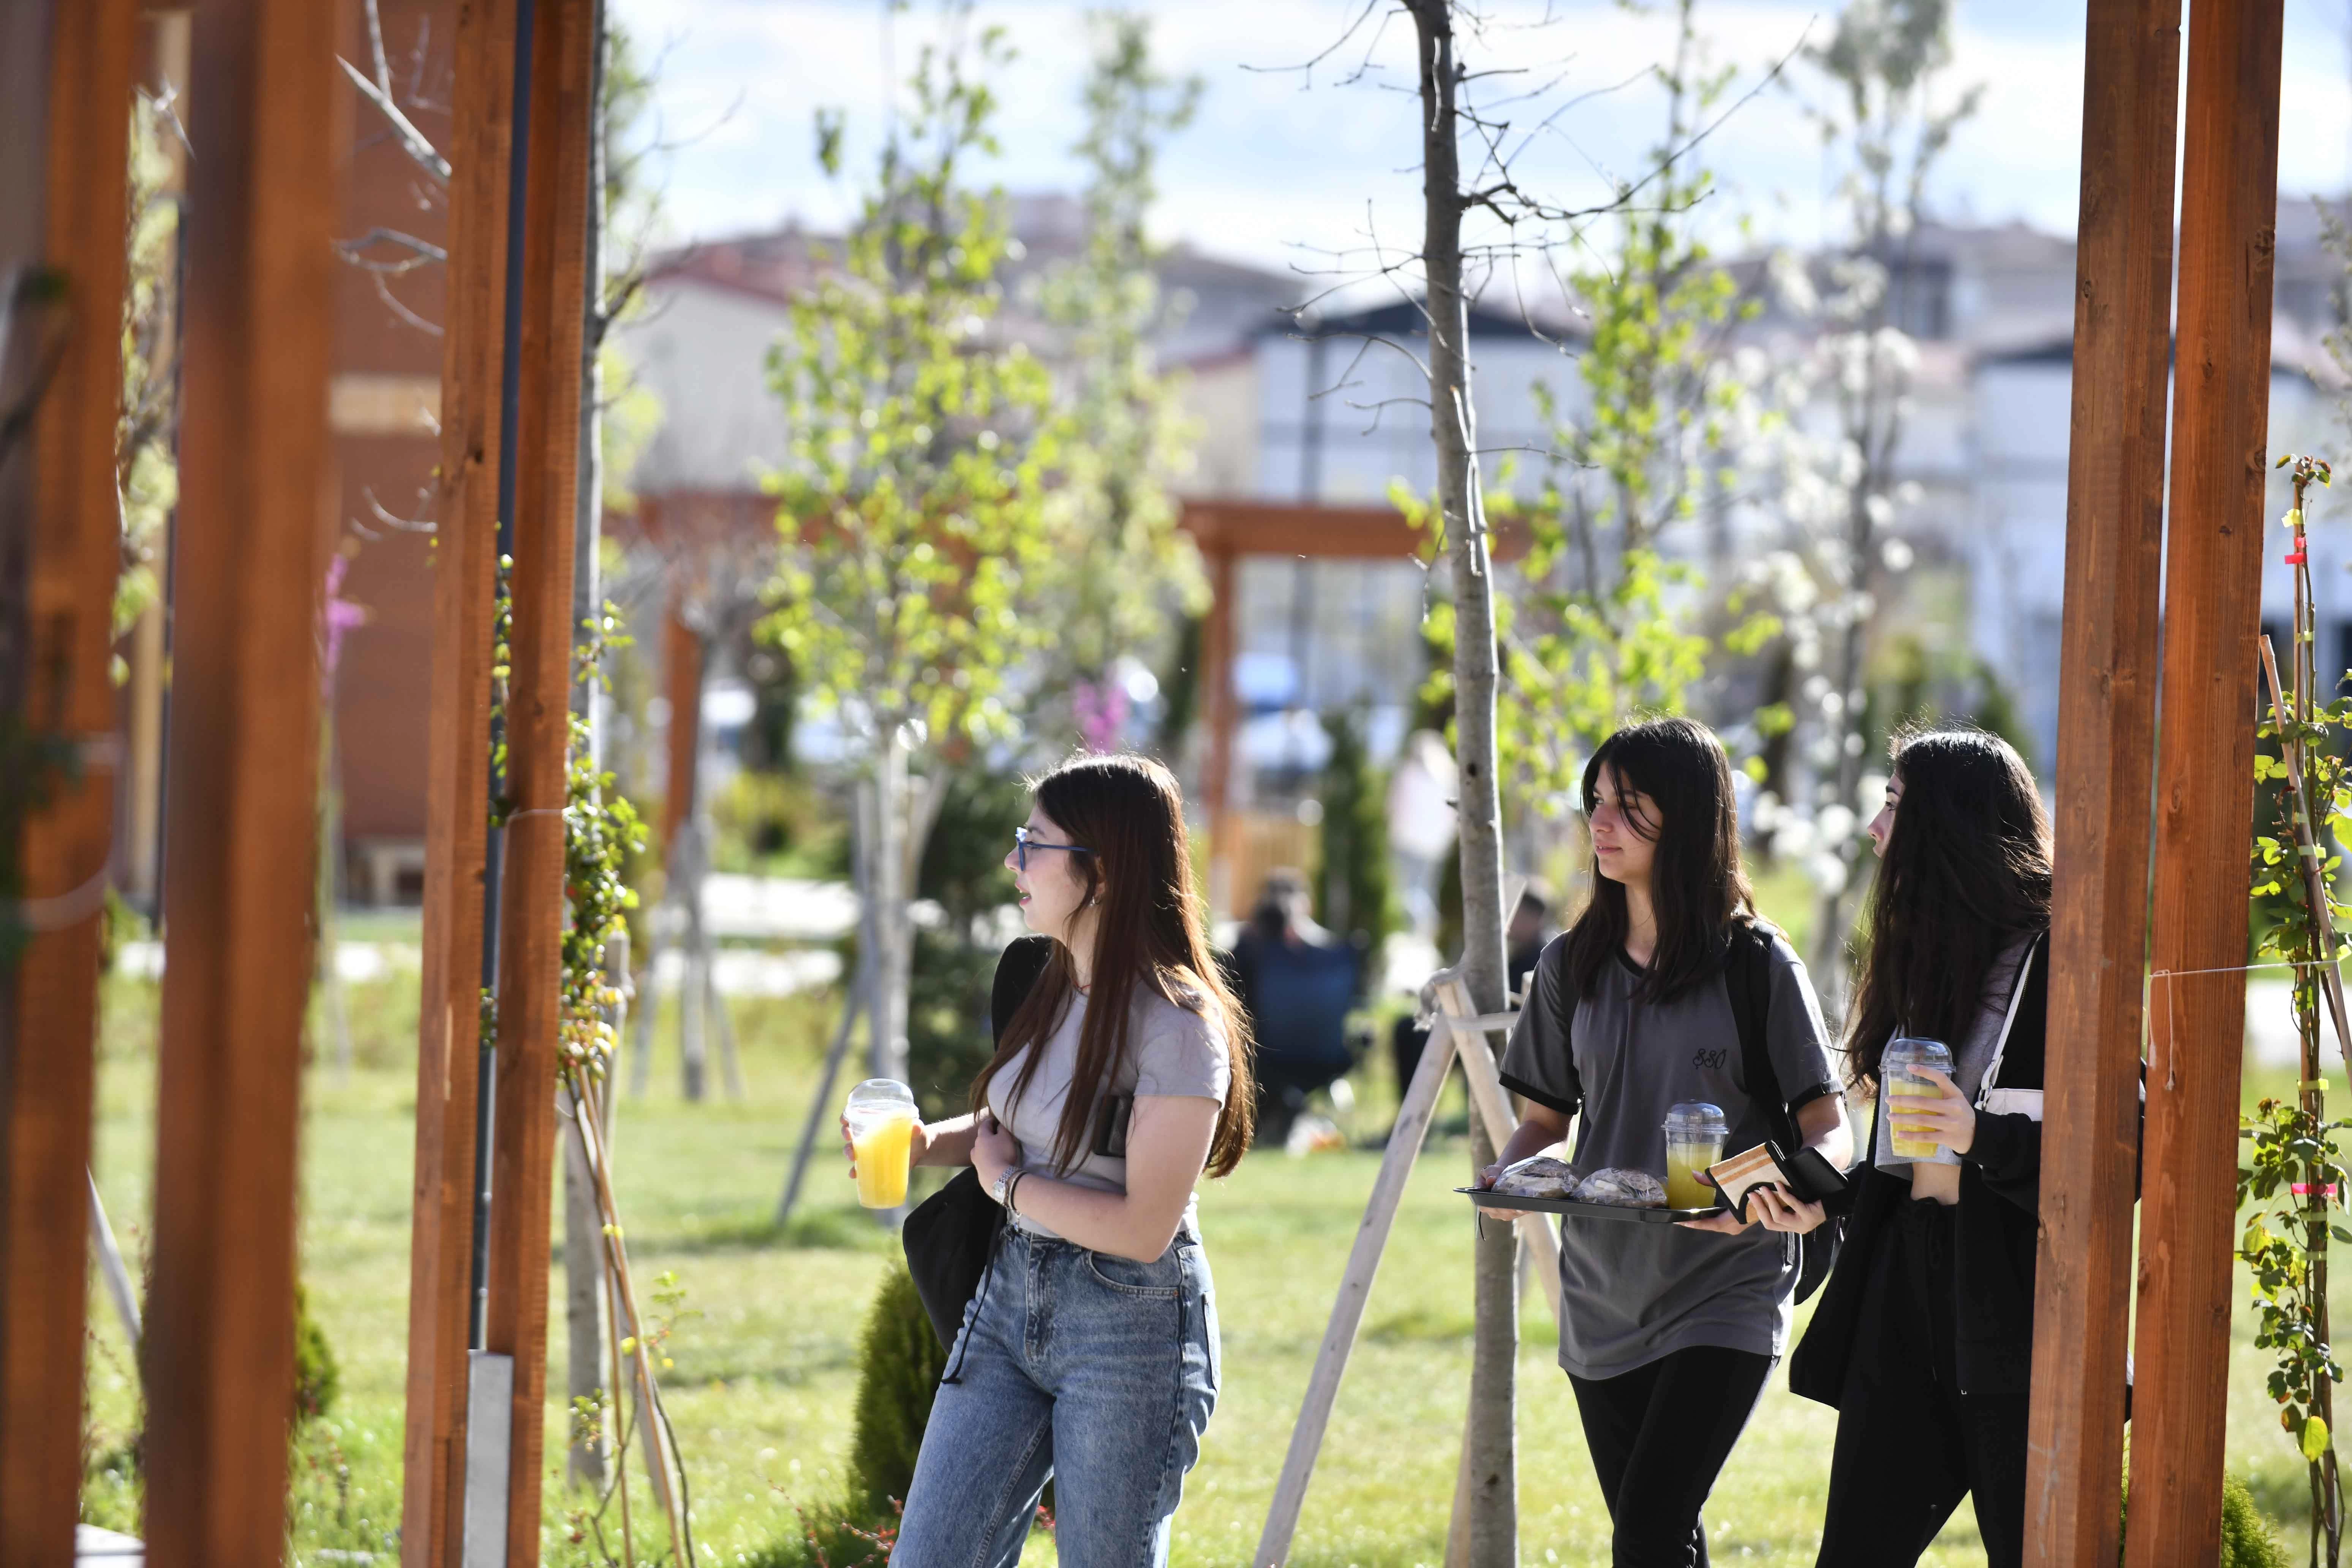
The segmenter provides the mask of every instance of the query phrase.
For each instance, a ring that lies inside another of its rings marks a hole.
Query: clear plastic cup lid
[[[1890,1042],[1882,1057],[1882,1066],[1885,1068],[1904,1068],[1922,1067],[1950,1072],[1954,1059],[1950,1050],[1944,1043],[1927,1038],[1903,1037]]]
[[[847,1100],[847,1108],[854,1111],[882,1111],[898,1109],[910,1109],[916,1104],[911,1089],[897,1080],[875,1079],[862,1081],[851,1089]]]
[[[1704,1141],[1721,1138],[1728,1134],[1727,1120],[1720,1108],[1709,1102],[1684,1102],[1672,1106],[1663,1123],[1668,1140]]]

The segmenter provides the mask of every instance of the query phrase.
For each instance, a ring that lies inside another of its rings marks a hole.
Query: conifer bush
[[[2242,1480],[2236,1476],[2225,1476],[2218,1561],[2219,1568],[2291,1568],[2287,1552]],[[2124,1510],[2125,1538],[2128,1535],[2128,1492]],[[2118,1564],[2124,1560],[2119,1547]]]
[[[810,1504],[788,1498],[796,1521],[793,1533],[749,1561],[751,1568],[876,1568],[887,1559],[945,1360],[906,1267],[895,1264],[886,1271],[861,1332],[852,1442],[845,1492],[838,1500]]]
[[[896,1521],[896,1508],[907,1496],[931,1405],[947,1361],[906,1268],[896,1264],[886,1271],[862,1331],[846,1501],[849,1516],[867,1524]]]

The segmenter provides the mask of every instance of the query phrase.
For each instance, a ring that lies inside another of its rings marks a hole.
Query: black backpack
[[[1779,932],[1758,920],[1735,924],[1727,939],[1724,965],[1726,985],[1738,1032],[1750,1100],[1763,1110],[1771,1141],[1789,1152],[1804,1149],[1805,1141],[1779,1083],[1767,1046],[1772,944]],[[1828,1279],[1843,1240],[1845,1218],[1833,1203],[1827,1223],[1797,1238],[1799,1273],[1794,1300],[1802,1303]],[[1571,1037],[1573,988],[1564,973],[1557,976],[1553,994],[1563,1002],[1555,1021],[1564,1046]],[[1565,970],[1567,942],[1563,939],[1554,943],[1560,969]],[[1581,1102],[1580,1083],[1576,1097]]]
[[[951,1348],[970,1302],[977,1292],[1004,1223],[1003,1211],[981,1185],[974,1171],[968,1165],[906,1216],[900,1233],[913,1284],[943,1348]],[[992,1037],[1000,1039],[1013,1014],[1045,970],[1054,946],[1050,938],[1032,934],[1013,941],[1001,957],[992,989],[991,1017]]]

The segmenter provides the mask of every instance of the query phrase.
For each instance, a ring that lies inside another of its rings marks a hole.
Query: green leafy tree
[[[1324,921],[1343,933],[1360,934],[1375,964],[1386,941],[1401,923],[1388,845],[1384,779],[1370,759],[1360,713],[1343,711],[1325,719],[1332,744],[1319,795],[1323,812],[1320,838],[1319,905]]]
[[[1928,183],[1958,127],[1977,110],[1982,87],[1950,89],[1952,0],[1849,0],[1826,42],[1803,49],[1822,95],[1804,103],[1836,178],[1834,207],[1846,233],[1821,268],[1780,257],[1776,279],[1786,306],[1815,332],[1811,353],[1785,370],[1773,399],[1782,408],[1780,503],[1790,533],[1786,548],[1757,566],[1759,584],[1769,584],[1789,630],[1793,669],[1788,715],[1810,797],[1776,837],[1805,853],[1820,895],[1809,964],[1832,1013],[1842,1009],[1843,961],[1866,864],[1856,826],[1867,814],[1869,640],[1885,589],[1910,554],[1891,531],[1916,490],[1900,479],[1895,460],[1907,424],[1917,348],[1905,323],[1919,324],[1924,274],[1912,266]]]
[[[2338,924],[2352,914],[2333,892],[2344,832],[2352,823],[2352,776],[2340,748],[2344,731],[2352,727],[2352,699],[2319,701],[2314,655],[2315,617],[2305,525],[2305,492],[2331,477],[2324,461],[2287,457],[2279,465],[2294,464],[2289,562],[2294,567],[2294,635],[2285,672],[2267,667],[2273,680],[2261,731],[2278,753],[2256,755],[2256,785],[2271,787],[2275,827],[2256,837],[2252,897],[2271,914],[2257,948],[2293,965],[2292,1002],[2300,1048],[2300,1078],[2293,1102],[2265,1098],[2250,1119],[2252,1140],[2237,1181],[2241,1208],[2252,1205],[2237,1250],[2252,1270],[2260,1321],[2255,1344],[2276,1356],[2267,1386],[2308,1470],[2312,1561],[2339,1563],[2345,1522],[2344,1498],[2334,1439],[2333,1390],[2344,1374],[2332,1343],[2328,1283],[2329,1241],[2352,1242],[2352,1231],[2336,1219],[2351,1182],[2341,1141],[2352,1122],[2327,1115],[2321,1039],[2323,1012],[2333,1011],[2340,1037],[2344,1025]],[[2352,1066],[2352,1039],[2338,1040]]]
[[[1602,244],[1580,243],[1567,283],[1591,325],[1591,340],[1576,359],[1580,395],[1572,405],[1546,383],[1534,389],[1549,434],[1540,493],[1519,508],[1531,544],[1517,569],[1498,575],[1507,593],[1497,613],[1503,675],[1496,721],[1502,759],[1520,805],[1556,821],[1574,812],[1583,762],[1606,735],[1640,715],[1682,712],[1705,669],[1710,641],[1696,622],[1704,581],[1688,561],[1667,553],[1664,535],[1696,518],[1709,486],[1724,483],[1725,452],[1748,395],[1727,347],[1730,329],[1754,313],[1701,233],[1697,216],[1717,188],[1696,137],[1722,108],[1736,75],[1711,64],[1693,0],[1675,0],[1675,51],[1653,69],[1664,96],[1664,121],[1653,171],[1640,186],[1620,180]],[[1775,618],[1748,616],[1726,639],[1736,651],[1750,651],[1778,627]],[[1435,630],[1451,642],[1451,616],[1441,610]]]
[[[1090,174],[1084,198],[1087,237],[1080,253],[1043,278],[1038,299],[1046,321],[1067,335],[1059,368],[1064,426],[1063,471],[1049,512],[1052,542],[1042,588],[1056,634],[1046,653],[1043,696],[1066,708],[1071,731],[1092,750],[1115,749],[1127,715],[1123,661],[1154,663],[1206,592],[1196,556],[1178,530],[1171,486],[1189,464],[1192,432],[1178,403],[1180,381],[1158,366],[1152,345],[1171,315],[1153,267],[1160,251],[1147,235],[1160,145],[1192,121],[1202,89],[1198,78],[1169,79],[1151,63],[1149,18],[1116,10],[1089,16],[1095,53],[1083,94],[1087,129],[1075,149]]]
[[[912,949],[909,884],[959,746],[1011,731],[1006,682],[1037,642],[1036,594],[1048,540],[1046,473],[1055,457],[1046,368],[1022,345],[993,335],[1008,237],[1002,194],[972,187],[968,165],[996,148],[989,73],[1011,58],[1001,31],[987,28],[966,48],[969,5],[951,6],[946,44],[926,47],[911,79],[911,118],[884,146],[875,180],[831,272],[793,308],[790,331],[770,354],[771,381],[786,405],[792,438],[768,485],[780,500],[781,553],[771,626],[814,700],[837,717],[871,802],[855,853],[875,944],[867,1014],[877,1074],[907,1077],[906,1001]],[[820,150],[829,172],[839,168],[841,123],[820,115]]]

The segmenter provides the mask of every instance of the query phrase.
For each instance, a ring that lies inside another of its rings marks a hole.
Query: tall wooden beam
[[[2115,1562],[2123,1440],[2141,1007],[2139,962],[2146,940],[2172,265],[2179,0],[2092,0],[2088,6],[2056,802],[2056,871],[2027,1510],[2027,1563],[2043,1568]]]
[[[700,744],[700,709],[706,655],[701,637],[687,621],[684,612],[684,586],[673,588],[673,598],[665,616],[663,644],[663,680],[667,707],[666,784],[662,816],[661,847],[666,858],[673,852],[678,832],[693,819]]]
[[[2146,1155],[2137,1304],[2136,1431],[2126,1562],[2133,1568],[2214,1559],[2221,1506],[2245,961],[2268,414],[2282,33],[2281,0],[2199,0],[2190,13],[2178,298],[2179,321],[2158,826],[2165,850],[2157,868]]]
[[[442,453],[436,515],[433,657],[428,716],[426,833],[402,1533],[403,1568],[444,1568],[459,1561],[472,1279],[481,994],[495,978],[483,973],[492,636],[498,554],[508,200],[513,118],[515,0],[460,0],[455,20],[447,288],[441,406]]]
[[[509,1479],[507,1561],[510,1568],[537,1568],[540,1548],[555,1103],[565,861],[564,807],[573,638],[572,619],[595,9],[594,0],[535,0],[531,24],[521,224],[519,409],[515,425],[511,660],[506,722],[508,789],[514,811],[506,831],[499,955],[499,1017],[486,1349],[514,1357]]]
[[[1209,901],[1213,911],[1221,916],[1232,913],[1242,892],[1233,886],[1238,845],[1234,842],[1231,801],[1234,743],[1239,721],[1233,680],[1236,645],[1235,601],[1237,591],[1236,557],[1229,548],[1204,549],[1212,598],[1203,628],[1201,674],[1208,732],[1202,792],[1210,817]]]
[[[195,19],[188,133],[201,152],[191,168],[175,599],[174,706],[168,781],[169,835],[152,1290],[169,1308],[148,1316],[147,1560],[157,1568],[238,1568],[277,1561],[284,1542],[285,1452],[292,1405],[296,1150],[302,1016],[310,984],[319,681],[315,633],[326,536],[327,394],[335,163],[333,11],[310,0],[205,0]]]
[[[119,319],[125,281],[123,220],[136,7],[127,0],[14,6],[1,24],[0,156],[0,288],[15,293],[0,373],[0,420],[37,397],[29,440],[0,434],[0,730],[17,738],[0,757],[16,808],[0,816],[14,885],[1,879],[0,933],[0,1563],[49,1565],[71,1563],[79,1500],[86,1270],[83,1185],[89,1155],[99,926],[108,868],[112,797],[110,616],[120,549],[112,456],[122,379]]]

